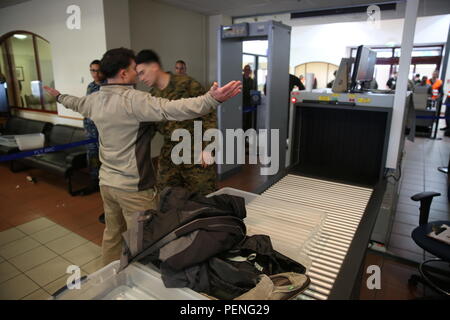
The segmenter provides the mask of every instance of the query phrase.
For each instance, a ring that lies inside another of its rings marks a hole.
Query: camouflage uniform
[[[99,148],[98,143],[92,143],[87,145],[87,157],[90,175],[92,180],[99,180],[99,170],[100,166],[99,153]],[[93,121],[88,118],[83,118],[83,124],[85,131],[87,139],[98,139],[98,131]],[[98,84],[93,81],[89,84],[87,88],[86,95],[89,95],[100,90],[101,85]]]
[[[216,190],[216,169],[214,164],[208,166],[204,168],[199,164],[194,164],[194,153],[191,154],[191,164],[185,164],[175,165],[171,159],[171,152],[173,147],[179,143],[178,141],[171,141],[171,136],[174,129],[187,129],[191,134],[193,152],[194,134],[194,121],[202,121],[202,134],[208,129],[217,127],[216,111],[193,120],[179,121],[171,121],[158,123],[157,129],[164,137],[164,144],[162,148],[158,163],[157,182],[158,191],[168,186],[179,186],[184,187],[191,191],[198,192],[205,195],[210,193]],[[170,81],[167,87],[162,90],[154,87],[149,91],[153,96],[158,97],[166,98],[170,100],[175,100],[183,98],[196,97],[206,93],[203,87],[197,81],[190,77],[185,75],[178,75],[170,74]],[[211,142],[203,143],[203,148],[209,143]]]

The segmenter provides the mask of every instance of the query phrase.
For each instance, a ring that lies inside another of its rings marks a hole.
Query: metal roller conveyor
[[[373,191],[372,189],[332,182],[289,174],[273,185],[262,194],[261,201],[268,205],[272,199],[299,205],[300,216],[305,214],[305,209],[318,210],[326,213],[325,220],[321,226],[316,238],[308,243],[307,255],[311,259],[312,263],[307,273],[311,280],[311,286],[297,298],[306,299],[325,300],[329,296],[356,231],[363,216]]]

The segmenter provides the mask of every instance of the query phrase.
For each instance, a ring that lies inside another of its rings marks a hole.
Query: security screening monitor
[[[368,85],[365,85],[373,80],[376,61],[376,52],[362,45],[357,48],[357,54],[355,59],[351,58],[342,58],[332,89],[332,91],[337,93],[356,92],[361,92]]]
[[[362,45],[358,47],[355,62],[353,67],[352,78],[350,87],[350,91],[355,92],[362,89],[364,87],[364,83],[369,82],[373,80],[374,71],[376,62],[376,52]]]

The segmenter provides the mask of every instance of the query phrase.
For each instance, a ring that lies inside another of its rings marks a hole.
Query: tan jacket
[[[136,191],[147,190],[155,185],[155,177],[151,159],[151,139],[154,128],[153,122],[165,120],[174,120],[179,121],[196,118],[209,112],[219,104],[209,93],[196,98],[183,99],[170,101],[166,99],[153,97],[149,93],[133,89],[132,85],[105,85],[97,92],[81,98],[63,94],[58,97],[58,101],[66,107],[78,112],[84,116],[93,120],[99,132],[100,160],[102,164],[100,170],[100,185],[114,187],[128,191]]]

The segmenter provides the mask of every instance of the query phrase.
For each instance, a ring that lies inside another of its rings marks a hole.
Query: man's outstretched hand
[[[61,94],[60,93],[58,90],[51,88],[47,86],[42,87],[44,88],[46,92],[52,96],[57,97],[57,96]]]
[[[219,87],[217,82],[215,82],[209,91],[213,98],[218,101],[220,102],[224,102],[240,93],[241,91],[242,86],[240,81],[232,81],[221,87]]]

